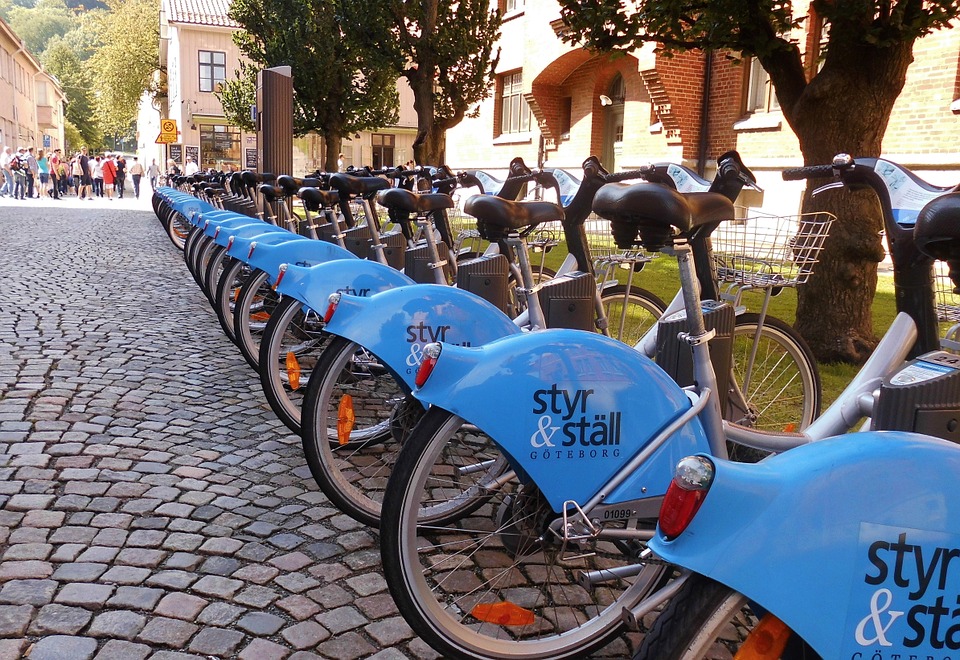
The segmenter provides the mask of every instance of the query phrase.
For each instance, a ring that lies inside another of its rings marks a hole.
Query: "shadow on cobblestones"
[[[5,207],[0,218],[0,272],[8,287],[0,312],[0,660],[29,656],[31,660],[240,658],[257,660],[323,658],[432,658],[438,656],[414,636],[392,603],[381,574],[376,535],[332,507],[311,480],[299,443],[269,411],[257,378],[228,339],[151,213],[110,209],[54,209],[38,215],[37,209]],[[623,658],[627,647],[619,641],[603,654]]]

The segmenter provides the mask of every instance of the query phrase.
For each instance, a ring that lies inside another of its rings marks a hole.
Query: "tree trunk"
[[[323,166],[324,172],[338,172],[337,162],[342,145],[342,137],[326,133],[324,136],[324,146],[325,150]]]
[[[819,263],[808,283],[799,288],[796,327],[821,361],[860,363],[866,359],[877,342],[873,329],[871,311],[877,280],[877,265],[884,257],[880,235],[882,227],[879,204],[873,192],[830,191],[811,199],[809,192],[826,181],[810,181],[803,211],[829,210],[837,216]],[[893,106],[904,84],[907,68],[912,60],[912,42],[881,49],[847,44],[830,45],[834,49],[823,68],[806,88],[797,103],[786,114],[798,137],[806,165],[830,164],[837,153],[848,153],[856,158],[880,156],[882,140]]]
[[[417,135],[413,144],[414,158],[417,165],[437,166],[443,164],[441,159],[443,155],[445,131],[442,126],[438,125],[435,115],[436,110],[433,94],[433,85],[434,81],[433,68],[422,62],[416,70],[407,76],[414,94],[414,106],[418,119],[418,126]]]

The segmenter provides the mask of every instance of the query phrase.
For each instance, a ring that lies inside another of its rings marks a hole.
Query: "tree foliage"
[[[103,135],[95,116],[95,103],[90,69],[85,66],[69,41],[64,38],[56,38],[49,43],[42,57],[42,62],[46,70],[57,79],[68,101],[65,114],[67,120],[82,138],[82,142],[92,148],[98,148],[102,143]]]
[[[94,74],[94,85],[96,92],[96,112],[101,127],[107,134],[124,133],[135,120],[143,93],[154,91],[155,73],[159,67],[159,24],[157,19],[159,8],[159,0],[109,0],[109,10],[98,26],[99,45],[89,62]]]
[[[62,36],[72,29],[76,22],[74,14],[67,6],[63,0],[39,0],[34,7],[13,6],[9,11],[7,21],[11,27],[24,42],[28,50],[35,55],[42,53],[51,39]]]
[[[562,18],[571,30],[564,38],[596,50],[635,49],[652,42],[662,51],[697,49],[726,51],[731,57],[755,56],[771,78],[784,118],[796,134],[806,165],[829,163],[834,155],[842,152],[861,157],[880,156],[883,138],[896,100],[903,88],[916,40],[936,29],[947,28],[960,13],[960,3],[954,0],[813,0],[809,16],[800,15],[790,0],[713,0],[704,3],[685,0],[638,0],[628,5],[618,0],[560,0]],[[805,200],[805,210],[832,210],[839,217],[813,278],[800,290],[796,325],[821,360],[863,361],[874,345],[870,307],[876,284],[876,264],[883,256],[875,198],[869,193],[840,192]],[[827,39],[820,69],[806,68],[800,44],[789,35],[791,30],[821,19]]]
[[[358,24],[343,20],[344,6],[350,0],[234,0],[229,15],[245,29],[234,34],[234,39],[243,54],[260,69],[288,65],[292,67],[294,95],[294,130],[299,136],[314,130],[323,135],[327,148],[325,167],[334,170],[342,138],[360,131],[376,129],[396,122],[398,105],[394,74],[378,50],[363,48],[353,30]],[[227,85],[229,100],[243,97],[236,86],[250,84],[250,70]]]
[[[494,54],[494,46],[500,35],[501,16],[497,9],[490,10],[488,0],[423,0],[416,2],[401,0],[382,0],[371,5],[362,6],[363,14],[355,19],[364,21],[367,26],[366,38],[371,48],[378,48],[384,56],[391,59],[399,72],[409,83],[414,95],[414,104],[418,118],[418,132],[413,146],[416,162],[423,164],[441,164],[444,157],[444,139],[446,130],[459,124],[472,106],[490,95],[499,56]]]
[[[214,93],[220,102],[225,116],[230,123],[246,131],[252,132],[257,129],[251,117],[250,108],[256,104],[256,81],[258,69],[254,66],[246,62],[241,61],[233,79],[226,79]]]

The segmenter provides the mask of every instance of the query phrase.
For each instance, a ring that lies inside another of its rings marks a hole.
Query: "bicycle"
[[[621,195],[602,196],[598,212],[611,217],[625,244],[637,238],[647,249],[664,248],[677,259],[688,313],[683,339],[693,354],[695,386],[683,390],[646,358],[600,336],[562,330],[504,338],[476,349],[443,344],[429,345],[418,375],[417,399],[431,406],[402,448],[384,493],[381,523],[381,549],[385,578],[400,611],[420,637],[447,658],[578,658],[616,637],[628,621],[634,625],[680,587],[667,583],[674,570],[645,551],[677,461],[693,453],[726,458],[728,441],[775,453],[846,431],[874,412],[870,404],[879,381],[899,368],[918,336],[911,316],[902,312],[866,365],[836,403],[801,433],[770,433],[723,422],[717,393],[720,386],[711,359],[699,297],[690,237],[709,220],[690,214],[690,199],[650,187],[627,204]],[[876,162],[852,161],[836,172],[851,185],[868,185],[884,195],[886,184],[875,172]],[[724,205],[709,196],[696,201],[717,213]],[[654,215],[642,213],[642,200],[664,211]],[[884,212],[888,226],[896,224],[891,212]]]
[[[302,442],[315,481],[340,510],[367,524],[378,525],[385,483],[407,434],[424,411],[410,394],[423,345],[440,337],[453,344],[478,346],[472,334],[474,326],[508,327],[493,314],[485,317],[458,298],[444,299],[444,292],[412,287],[402,292],[383,293],[364,300],[335,296],[327,310],[325,332],[337,337],[327,345],[315,368],[320,380],[312,379],[303,400]],[[570,255],[551,284],[524,289],[531,294],[529,318],[522,321],[537,330],[546,326],[594,329],[595,319],[604,320],[601,310],[623,304],[625,290],[630,294],[629,305],[639,311],[649,327],[660,317],[663,303],[641,288],[597,290],[589,270],[591,262],[583,225],[594,194],[606,180],[662,176],[663,167],[611,175],[602,172],[596,159],[587,159],[584,185],[565,211],[563,223]],[[466,210],[477,215],[482,234],[508,242],[505,247],[523,259],[526,252],[520,236],[509,232],[529,232],[531,225],[560,214],[556,208],[531,210],[490,198],[471,198]],[[788,356],[800,355],[805,376],[801,386],[809,388],[810,397],[800,397],[805,412],[820,395],[811,356],[797,347]],[[740,189],[729,182],[746,178],[739,166],[726,171],[717,186],[734,189],[711,194],[732,204],[726,195],[736,196]],[[746,318],[743,326],[752,343],[758,326],[754,317]],[[763,341],[780,327],[763,325]],[[753,365],[778,372],[782,367],[766,365],[761,359]],[[677,364],[671,373],[678,378],[686,375]],[[732,335],[735,323],[732,312],[727,319]],[[553,323],[548,323],[543,309],[551,309]],[[553,292],[554,285],[568,288]],[[564,318],[557,308],[570,314]]]

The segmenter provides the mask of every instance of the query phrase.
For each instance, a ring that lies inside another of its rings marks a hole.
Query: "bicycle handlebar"
[[[642,179],[646,180],[655,169],[655,166],[644,166],[635,170],[623,171],[611,174],[607,174],[603,176],[604,181],[608,183],[619,182],[632,179]]]
[[[815,165],[796,168],[790,168],[782,171],[782,177],[784,181],[794,181],[815,178],[822,178],[834,176],[835,170],[833,165]]]

